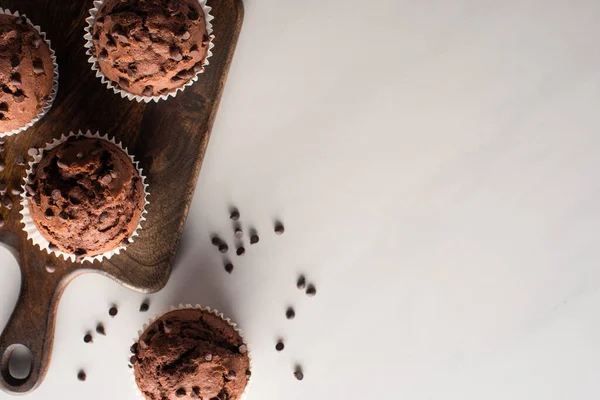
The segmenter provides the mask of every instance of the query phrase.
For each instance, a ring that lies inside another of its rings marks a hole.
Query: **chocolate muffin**
[[[182,87],[193,78],[202,68],[209,49],[209,39],[204,12],[196,0],[107,0],[100,9],[91,28],[93,46],[91,50],[93,56],[97,58],[99,69],[117,88],[134,95],[149,97],[157,96],[172,92]]]
[[[24,127],[38,116],[49,102],[53,87],[54,73],[54,65],[50,48],[33,26],[29,24],[24,16],[16,17],[2,13],[0,17],[0,88],[0,134],[10,132]]]
[[[120,148],[107,140],[82,136],[72,136],[68,140],[45,152],[39,162],[34,165],[25,188],[30,214],[38,230],[46,240],[50,241],[50,247],[81,258],[99,255],[125,245],[138,226],[145,204],[144,183],[128,155]]]
[[[241,398],[250,377],[250,363],[246,345],[238,332],[226,321],[208,310],[198,309],[181,309],[167,313],[154,322],[144,331],[139,340],[132,348],[135,379],[139,389],[147,399],[164,400],[173,400],[182,398],[212,400],[218,399],[237,400]]]

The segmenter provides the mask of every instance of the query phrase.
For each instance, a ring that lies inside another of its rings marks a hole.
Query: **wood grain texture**
[[[0,387],[8,392],[25,393],[35,389],[45,376],[51,357],[56,309],[64,288],[74,277],[87,272],[101,273],[132,289],[144,292],[153,292],[163,288],[169,277],[216,113],[243,20],[243,5],[241,0],[209,0],[208,5],[213,7],[215,43],[214,54],[205,72],[196,83],[174,98],[158,103],[147,104],[131,102],[114,94],[92,72],[85,53],[83,36],[86,18],[93,2],[86,0],[0,0],[0,7],[24,13],[47,33],[57,56],[60,74],[58,95],[50,112],[30,130],[7,139],[0,157],[6,168],[0,174],[0,181],[8,185],[7,197],[12,201],[12,208],[1,207],[0,212],[5,224],[0,228],[0,241],[12,251],[20,265],[22,280],[20,295],[15,309],[0,338]],[[79,129],[97,131],[116,137],[140,163],[150,185],[148,215],[138,238],[126,251],[102,263],[75,264],[46,254],[27,241],[20,222],[19,197],[10,191],[21,186],[26,166],[17,164],[19,156],[27,158],[27,149],[41,147],[62,134]],[[26,345],[34,356],[30,375],[24,379],[14,379],[8,372],[8,358],[12,344]],[[46,266],[53,266],[55,273],[47,272]]]

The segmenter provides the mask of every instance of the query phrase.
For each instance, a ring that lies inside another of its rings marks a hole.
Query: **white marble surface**
[[[218,308],[240,323],[254,351],[254,375],[249,400],[360,399],[364,398],[488,400],[583,400],[600,398],[600,205],[600,64],[599,1],[375,0],[247,0],[243,31],[188,220],[177,266],[166,289],[151,297],[151,313],[180,302],[200,303]],[[68,287],[59,308],[53,359],[45,382],[28,399],[135,399],[125,360],[132,337],[148,315],[137,312],[142,296],[99,276],[83,276]],[[262,240],[242,258],[234,257],[236,269],[231,277],[223,271],[220,254],[209,244],[212,231],[231,237],[227,208],[232,203],[240,208],[243,224],[257,226]],[[18,294],[19,270],[6,252],[2,253],[0,327],[4,326]],[[294,288],[299,271],[317,284],[318,295],[310,300]],[[99,320],[105,321],[108,335],[87,346],[81,336]],[[272,234],[271,221],[277,215],[285,221],[287,231],[281,238]],[[295,361],[304,364],[306,379],[299,384],[291,374]],[[287,350],[278,354],[273,347],[279,334],[286,338]],[[120,314],[112,321],[106,314],[111,301],[119,304]],[[288,304],[296,306],[297,318],[288,322],[283,315]],[[75,375],[82,366],[88,373],[88,381],[80,384]]]

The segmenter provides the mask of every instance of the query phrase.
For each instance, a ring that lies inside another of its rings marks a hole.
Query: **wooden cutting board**
[[[13,252],[20,266],[22,281],[20,293],[16,307],[0,338],[0,387],[9,392],[24,393],[35,389],[43,380],[51,358],[56,310],[62,292],[71,280],[82,273],[97,272],[110,277],[127,287],[142,292],[157,292],[167,283],[197,180],[243,20],[243,5],[241,0],[208,0],[208,5],[213,7],[215,44],[209,66],[197,82],[176,97],[159,103],[146,104],[128,101],[116,95],[96,78],[87,59],[83,40],[85,21],[93,5],[91,0],[1,0],[0,7],[23,13],[46,32],[57,55],[60,76],[58,95],[50,112],[31,129],[7,139],[0,156],[5,168],[0,174],[0,182],[8,185],[7,193],[0,197],[11,201],[12,208],[1,206],[0,213],[5,223],[0,229],[0,241]],[[139,236],[126,251],[101,263],[76,264],[49,255],[28,242],[20,224],[19,197],[10,191],[21,186],[26,166],[17,164],[20,158],[28,159],[27,150],[33,147],[41,147],[62,134],[79,129],[97,131],[116,137],[140,163],[150,185],[148,213]],[[24,345],[31,350],[33,358],[30,375],[24,379],[13,379],[8,370],[8,360],[14,344]]]

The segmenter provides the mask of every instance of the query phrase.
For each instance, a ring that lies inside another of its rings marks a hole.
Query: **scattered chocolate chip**
[[[125,32],[124,27],[119,24],[115,24],[111,29],[111,33],[114,34],[124,34]]]
[[[284,341],[279,340],[276,345],[275,347],[277,351],[283,351],[285,347],[284,343],[282,342]]]
[[[162,325],[163,330],[165,334],[167,334],[171,333],[173,329],[173,325],[172,322],[168,321],[164,321]]]
[[[174,46],[170,48],[169,53],[171,58],[176,61],[180,61],[184,58],[183,57],[179,48]]]
[[[130,364],[133,365],[137,362],[137,357],[134,355],[133,354],[130,358]]]
[[[120,87],[125,89],[129,88],[129,81],[127,79],[123,78],[119,78],[119,85]]]
[[[17,196],[21,194],[21,189],[17,187],[18,188],[12,188],[11,190],[11,194]]]
[[[210,362],[211,360],[212,362],[213,356],[213,355],[209,353],[205,355],[205,360]]]
[[[190,11],[187,15],[190,20],[194,21],[199,19],[200,17],[200,15],[198,11],[194,10],[190,10]]]
[[[110,174],[106,174],[101,178],[101,182],[105,185],[109,185],[112,181],[112,178]]]
[[[202,47],[206,47],[208,45],[210,37],[209,39],[208,35],[204,34],[202,40]]]
[[[289,320],[291,320],[295,318],[295,312],[293,308],[292,307],[288,307],[288,309],[286,311],[286,318]]]
[[[85,372],[82,370],[80,370],[77,375],[77,379],[80,381],[85,381],[87,377]]]
[[[98,55],[98,59],[101,60],[107,60],[108,58],[108,53],[106,49],[103,49]]]
[[[241,345],[240,345],[238,349],[241,354],[245,354],[246,353],[248,349],[247,350],[247,345],[243,344]]]
[[[111,52],[117,50],[117,46],[115,41],[111,39],[107,41],[106,46],[105,45],[106,50],[111,51]]]
[[[93,341],[92,335],[89,333],[87,333],[84,337],[84,339],[83,339],[85,343],[92,343]]]
[[[177,74],[177,78],[178,78],[182,80],[188,80],[194,77],[195,76],[195,72],[192,70],[182,70]]]
[[[97,333],[102,335],[106,335],[105,330],[105,329],[102,323],[98,323],[98,325],[96,327],[96,331]]]
[[[237,375],[235,372],[236,371],[230,370],[227,375],[228,379],[232,381],[236,379]]]
[[[246,378],[248,378],[248,380],[251,376],[251,372],[250,370],[246,370]]]
[[[58,217],[61,222],[65,222],[69,219],[69,215],[64,211],[61,211],[58,216]]]
[[[306,294],[310,297],[314,297],[316,294],[316,289],[314,285],[313,284],[309,284],[306,290]]]
[[[7,191],[7,186],[4,182],[0,183],[0,195],[5,195]]]
[[[195,72],[199,72],[203,70],[204,66],[202,61],[201,61],[194,64],[193,69]]]
[[[49,273],[54,273],[56,269],[54,265],[50,264],[47,264],[46,267],[46,271]]]
[[[236,228],[234,233],[236,238],[241,239],[243,236],[243,232],[240,228]]]
[[[145,312],[149,310],[149,303],[146,301],[144,301],[140,306],[139,311],[141,312]]]
[[[306,286],[306,280],[305,276],[301,275],[302,276],[299,276],[297,283],[297,288],[301,290],[303,290]]]
[[[215,246],[219,246],[221,244],[221,240],[217,237],[216,236],[211,239],[211,243]]]
[[[189,395],[193,398],[199,398],[200,394],[200,387],[196,386],[195,386],[193,387],[192,388],[192,393]]]
[[[36,193],[32,186],[28,184],[26,184],[25,187],[25,189],[28,195],[32,196],[36,194]],[[4,191],[6,191],[6,186],[4,183]],[[1,194],[1,190],[0,188],[0,192]]]
[[[137,354],[138,349],[138,345],[137,343],[133,343],[131,347],[130,348],[130,352],[133,354]]]
[[[295,370],[294,375],[297,380],[301,381],[304,379],[304,375],[300,366],[297,366]]]
[[[54,251],[58,251],[59,249],[57,245],[51,242],[49,242],[48,247],[49,250]],[[34,198],[35,200],[35,197]]]
[[[239,256],[241,256],[245,254],[245,248],[242,246],[241,246],[237,248],[236,253]]]
[[[25,100],[25,96],[23,92],[19,91],[17,91],[11,96],[13,96],[13,100],[17,103],[21,103]]]
[[[44,213],[46,219],[50,220],[54,217],[54,213],[52,209],[48,208],[47,208]]]
[[[2,200],[2,205],[8,209],[12,209],[12,200],[8,197],[4,197]]]
[[[3,102],[1,103],[0,104],[0,111],[4,112],[8,111],[8,103],[4,102]],[[0,145],[4,145],[6,140],[3,136],[2,138],[3,142],[1,143],[0,144]]]
[[[4,219],[0,214],[0,227],[3,227],[5,223]]]
[[[259,236],[255,234],[251,236],[250,240],[250,244],[255,244],[259,242]]]
[[[190,58],[196,58],[200,56],[200,52],[196,49],[192,49],[194,50],[190,50],[188,54]],[[197,72],[195,69],[194,70]]]
[[[221,253],[226,253],[228,250],[228,245],[224,243],[221,243],[218,248]]]
[[[17,164],[17,165],[24,166],[26,161],[23,155],[19,154],[16,158],[15,161]]]
[[[127,246],[131,243],[130,242],[129,238],[124,238],[121,242],[121,246]]]
[[[16,68],[20,63],[21,62],[18,56],[16,55],[12,57],[11,62],[11,67]]]
[[[240,216],[240,215],[239,211],[235,210],[233,210],[230,215],[230,219],[235,221],[239,220]]]
[[[109,310],[109,314],[111,317],[115,317],[118,313],[118,310],[116,306],[112,306]]]
[[[233,271],[234,267],[232,263],[228,263],[225,265],[225,269],[227,273],[231,274]]]
[[[285,230],[283,224],[279,222],[278,221],[275,225],[275,229],[274,229],[276,234],[278,235],[282,235],[283,234]]]
[[[144,87],[142,94],[144,94],[142,95],[149,97],[153,96],[153,86],[149,85]]]
[[[185,396],[186,394],[186,390],[184,388],[180,388],[175,392],[176,397],[180,398]]]

